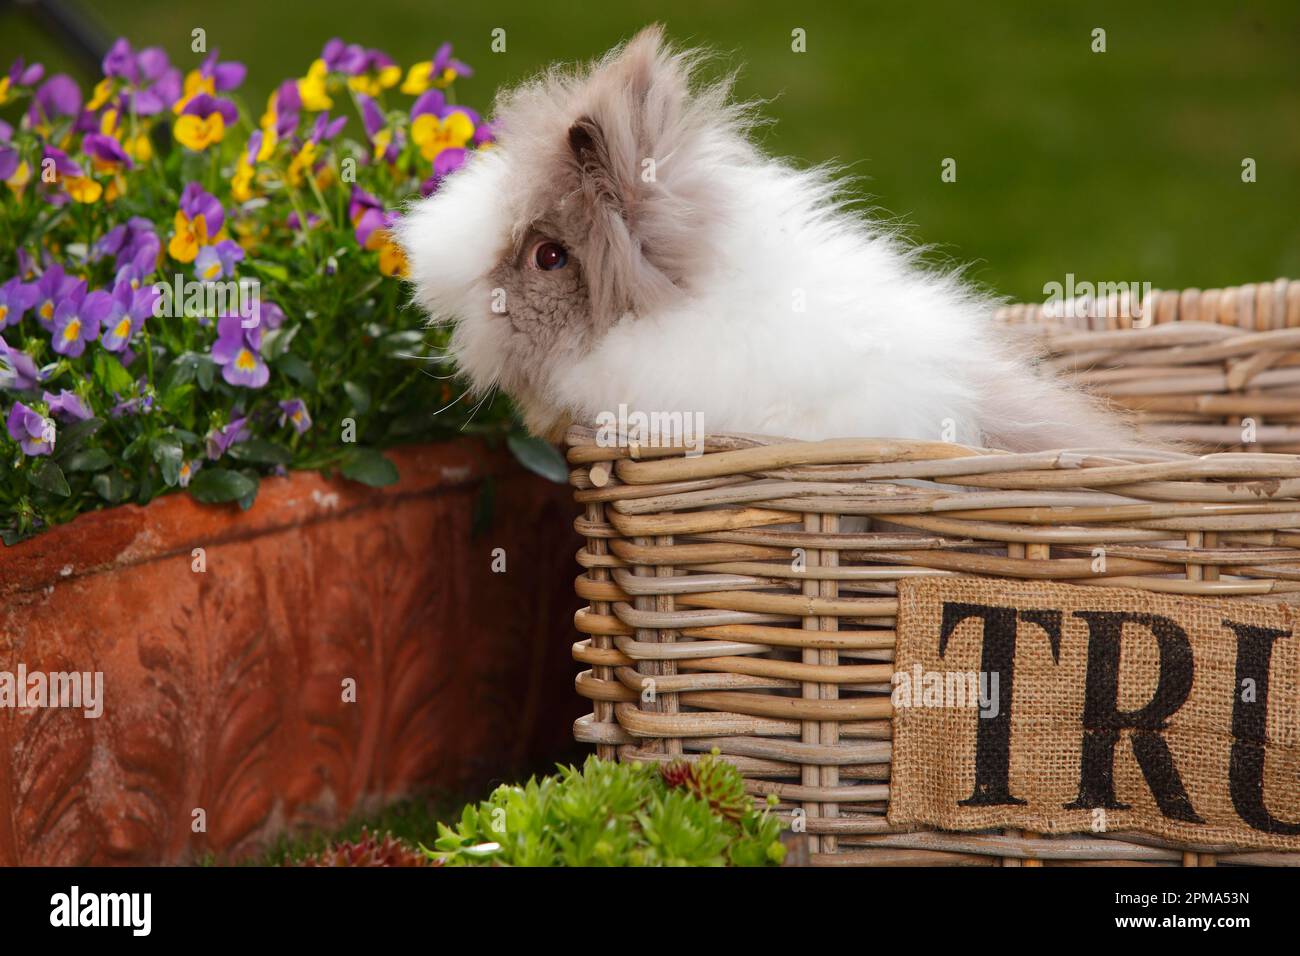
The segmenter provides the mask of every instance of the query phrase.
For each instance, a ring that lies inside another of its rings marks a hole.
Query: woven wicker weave
[[[1014,305],[998,311],[1005,322],[1040,324],[1043,328],[1043,346],[1052,367],[1135,413],[1145,435],[1181,440],[1204,450],[1300,452],[1300,281],[1280,280],[1219,290],[1152,291],[1136,310],[1126,294],[1110,293],[1100,298],[1051,305]]]
[[[786,814],[802,808],[816,864],[1097,865],[1298,864],[1300,854],[1182,846],[1135,834],[1040,836],[1028,833],[898,832],[887,823],[891,724],[890,690],[897,583],[907,576],[958,573],[1131,587],[1244,601],[1283,601],[1300,593],[1300,458],[1284,455],[1072,452],[1009,454],[922,441],[838,440],[809,443],[715,435],[696,458],[677,449],[602,447],[591,430],[574,427],[567,438],[584,546],[576,592],[590,604],[577,614],[578,691],[594,702],[594,712],[576,723],[575,734],[607,757],[653,762],[718,749],[742,770],[753,794],[776,793]],[[843,515],[868,515],[873,531],[840,533]],[[1100,545],[1108,556],[1103,574],[1094,573],[1090,555]],[[794,548],[806,550],[803,570],[790,566]],[[654,699],[641,697],[647,676],[654,677]]]

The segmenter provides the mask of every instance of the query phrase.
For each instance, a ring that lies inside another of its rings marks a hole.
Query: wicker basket
[[[1053,305],[1015,305],[999,310],[999,318],[1006,322],[1042,325],[1043,348],[1052,366],[1117,404],[1133,410],[1145,435],[1178,440],[1207,451],[1300,452],[1300,281],[1280,280],[1219,290],[1152,291],[1136,310],[1127,294],[1108,292],[1105,296]]]
[[[1300,592],[1300,459],[1283,455],[1071,452],[1008,454],[935,442],[852,439],[805,443],[740,436],[711,436],[702,455],[686,456],[681,449],[605,447],[591,430],[575,426],[568,435],[572,482],[583,510],[575,525],[587,542],[578,555],[577,594],[589,604],[577,614],[578,692],[594,702],[594,712],[576,723],[575,735],[607,757],[656,762],[717,749],[743,771],[752,794],[776,794],[785,813],[804,810],[813,864],[931,865],[1300,864],[1300,854],[1187,845],[1134,834],[1040,836],[1025,832],[901,832],[886,821],[890,776],[890,695],[897,585],[903,577],[960,573],[1011,579],[1053,580],[1254,602],[1281,602]],[[874,531],[842,533],[841,516],[866,514]],[[1089,566],[1092,550],[1101,545],[1111,557],[1102,576]],[[805,567],[796,574],[789,559],[794,548],[806,549]],[[653,701],[641,696],[646,676],[656,679]]]

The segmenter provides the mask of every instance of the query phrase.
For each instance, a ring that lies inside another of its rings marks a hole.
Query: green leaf
[[[95,350],[93,362],[93,373],[95,381],[108,393],[125,393],[132,389],[134,382],[130,374],[111,353],[101,348]]]
[[[371,400],[369,391],[362,385],[349,381],[345,381],[342,387],[357,414],[364,415],[369,409]]]
[[[99,430],[104,424],[104,420],[96,417],[75,422],[58,428],[55,456],[56,460],[60,460],[65,456],[69,456],[74,452]]]
[[[274,362],[275,368],[306,388],[311,389],[315,387],[316,377],[310,366],[302,359],[290,353],[286,353]]]
[[[146,505],[153,499],[160,490],[157,484],[157,474],[154,468],[148,468],[141,476],[138,486],[136,498],[136,503],[140,505]]]
[[[190,483],[189,490],[192,497],[201,502],[208,503],[218,503],[236,501],[256,493],[257,484],[247,476],[239,472],[221,468],[205,468],[196,474]]]
[[[171,415],[179,415],[188,401],[195,388],[193,384],[188,383],[170,388],[164,392],[161,400],[162,408]]]
[[[210,358],[205,357],[196,364],[196,377],[201,389],[206,392],[211,391],[214,384],[216,365]]]
[[[507,444],[515,458],[527,469],[547,479],[560,484],[567,484],[569,477],[569,469],[567,463],[553,445],[537,437],[512,434],[507,438]]]
[[[132,487],[120,473],[115,470],[96,474],[92,480],[92,486],[99,496],[111,504],[119,503],[131,495]]]
[[[261,347],[261,354],[269,361],[273,361],[286,354],[294,338],[302,327],[298,325],[286,326],[271,330],[265,334]]]
[[[292,455],[289,449],[268,440],[254,437],[232,446],[227,453],[232,458],[239,461],[275,465],[287,465],[292,459]]]
[[[178,485],[183,456],[183,448],[179,439],[169,435],[163,435],[153,439],[150,444],[153,459],[160,467],[165,484],[169,487]]]
[[[164,393],[177,389],[196,379],[203,391],[210,391],[213,383],[216,365],[209,355],[188,351],[178,355],[166,372],[163,381],[163,389]]]
[[[252,490],[238,499],[238,503],[242,511],[246,511],[251,508],[256,499],[260,484],[260,478],[258,474],[250,469],[244,469],[239,473],[250,482],[252,486]]]
[[[396,482],[400,477],[395,465],[377,450],[366,448],[358,448],[344,462],[340,469],[342,474],[349,479],[374,487],[385,486]]]
[[[287,282],[289,279],[289,273],[285,267],[276,263],[263,260],[249,260],[247,264],[265,276],[280,282]]]
[[[32,485],[43,490],[65,497],[70,495],[71,491],[63,471],[57,463],[47,457],[41,457],[34,462],[29,475],[29,480]]]
[[[102,470],[112,464],[112,459],[104,449],[95,447],[75,452],[67,456],[61,463],[65,472],[93,472]]]

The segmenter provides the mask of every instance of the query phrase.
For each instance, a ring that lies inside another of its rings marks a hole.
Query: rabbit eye
[[[567,263],[567,252],[563,246],[551,241],[545,241],[540,243],[535,247],[532,260],[536,268],[545,271],[551,271],[564,268]]]

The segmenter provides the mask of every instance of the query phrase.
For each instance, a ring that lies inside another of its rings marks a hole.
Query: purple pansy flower
[[[337,136],[347,123],[347,117],[343,116],[331,121],[328,112],[321,112],[316,118],[310,138],[312,142],[319,143],[324,140],[330,140]]]
[[[312,426],[312,420],[304,402],[299,398],[280,401],[279,405],[281,412],[279,423],[282,427],[287,423],[291,423],[298,434],[303,434]]]
[[[178,475],[178,485],[182,488],[187,488],[195,473],[201,469],[203,464],[202,459],[188,459],[182,462]]]
[[[268,329],[275,329],[284,323],[285,316],[281,308],[273,301],[259,302],[253,314],[256,324]]]
[[[82,140],[82,148],[85,153],[98,163],[111,166],[116,165],[131,169],[133,165],[132,160],[115,138],[98,133],[87,133]]]
[[[382,111],[374,100],[363,93],[358,93],[356,97],[361,109],[363,124],[367,134],[371,137],[386,127],[386,121]]]
[[[302,221],[297,212],[289,212],[286,221],[288,227],[295,230],[299,230],[303,228]],[[306,228],[311,229],[320,223],[321,218],[317,213],[308,212],[307,218]]]
[[[38,321],[46,331],[52,331],[54,316],[59,304],[79,284],[74,277],[66,275],[61,265],[56,264],[49,266],[36,284],[37,295],[34,303]]]
[[[22,318],[26,311],[34,305],[37,299],[38,291],[35,285],[23,283],[20,277],[14,277],[0,286],[0,329],[17,324]]]
[[[191,222],[199,215],[204,216],[209,237],[215,236],[221,229],[224,224],[224,211],[220,203],[214,196],[207,192],[196,182],[191,182],[183,190],[180,201],[180,208]]]
[[[44,392],[43,399],[47,404],[51,415],[66,421],[77,421],[90,419],[94,414],[86,403],[75,393],[64,388],[56,395],[48,391]]]
[[[144,79],[155,82],[163,78],[174,70],[165,51],[160,47],[149,47],[141,50],[137,56],[137,64],[141,75]]]
[[[44,416],[20,402],[15,402],[7,417],[7,429],[12,439],[18,441],[24,454],[30,456],[50,455],[53,450],[56,430],[53,420]]]
[[[171,65],[165,52],[156,46],[141,50],[136,61],[142,83],[126,92],[126,112],[133,112],[141,116],[151,116],[170,108],[182,97],[183,85],[180,71]]]
[[[156,267],[161,250],[161,242],[154,230],[152,222],[142,217],[131,217],[127,222],[113,227],[96,242],[92,251],[92,261],[97,261],[107,255],[115,256],[115,266],[120,270],[128,266],[134,267],[142,278],[152,273]]]
[[[358,44],[345,44],[341,38],[336,37],[329,40],[322,49],[321,58],[331,72],[340,72],[351,75],[356,75],[364,71],[366,63],[366,50]]]
[[[219,92],[231,91],[239,87],[243,82],[247,72],[244,64],[236,61],[219,62],[218,51],[214,48],[198,69],[202,77],[212,79],[215,89]]]
[[[452,147],[443,150],[435,157],[432,168],[435,175],[441,178],[445,177],[463,166],[468,154],[466,149],[458,147]]]
[[[151,390],[141,395],[124,400],[119,400],[109,411],[109,416],[115,419],[131,415],[146,414],[152,410],[154,403],[154,396]],[[115,392],[115,397],[120,398],[119,394]],[[143,387],[143,379],[140,386]]]
[[[237,108],[231,101],[212,96],[206,93],[199,93],[188,101],[182,109],[182,115],[188,114],[206,118],[217,112],[221,115],[226,126],[230,126],[236,123],[238,118]]]
[[[374,249],[379,247],[379,240],[382,236],[382,231],[390,228],[397,220],[397,214],[375,209],[367,209],[361,216],[356,225],[355,232],[356,240],[363,248]]]
[[[101,65],[104,76],[124,79],[130,82],[135,82],[139,75],[136,58],[128,41],[124,38],[118,38],[113,44],[103,58]]]
[[[329,71],[354,76],[369,72],[376,72],[394,65],[394,61],[379,49],[367,49],[358,44],[348,44],[336,37],[328,41],[322,49],[321,57]]]
[[[356,223],[362,214],[369,209],[383,210],[382,203],[374,196],[353,183],[349,201],[349,218],[352,222]]]
[[[9,145],[0,136],[0,182],[7,180],[17,171],[21,162],[21,155],[18,149]]]
[[[243,260],[245,253],[243,249],[238,243],[231,240],[223,240],[215,244],[206,246],[199,250],[194,263],[196,278],[205,281],[212,281],[232,276],[237,263]]]
[[[245,441],[251,436],[246,417],[233,418],[230,423],[220,428],[211,429],[206,436],[206,452],[209,460],[218,460],[232,445]]]
[[[278,139],[284,139],[297,128],[302,105],[301,96],[295,80],[285,80],[273,95],[271,108],[275,119],[275,130]]]
[[[0,388],[15,391],[25,391],[35,387],[45,376],[36,366],[34,360],[24,352],[10,345],[0,336]]]
[[[250,136],[247,144],[245,156],[247,163],[251,166],[256,164],[259,155],[261,151],[264,138],[264,132],[260,129],[256,129]]]
[[[463,148],[453,147],[442,150],[435,158],[432,167],[432,175],[421,183],[421,197],[426,197],[437,191],[446,177],[463,166],[468,156],[467,150]]]
[[[386,225],[386,216],[382,203],[374,196],[354,184],[349,201],[349,217],[354,225],[356,241],[364,248],[372,233]]]
[[[99,334],[101,322],[109,315],[113,300],[109,293],[99,290],[88,293],[83,279],[60,302],[55,311],[52,326],[52,347],[57,354],[73,357],[81,356],[87,343],[95,341]]]
[[[368,138],[374,141],[378,135],[388,129],[386,118],[376,102],[364,93],[357,93],[356,97],[361,107],[363,124]],[[378,157],[389,163],[395,163],[400,153],[400,144],[405,141],[401,130],[391,130],[387,138],[387,142],[382,152]]]
[[[441,77],[448,67],[454,70],[457,75],[467,77],[473,76],[473,71],[468,65],[452,57],[452,44],[446,41],[438,49],[432,61],[433,67],[431,73],[433,77]]]
[[[74,80],[66,74],[55,74],[38,87],[29,106],[27,115],[31,125],[38,128],[62,116],[76,117],[79,113],[82,101],[80,89]]]
[[[131,337],[142,328],[147,317],[151,316],[158,293],[152,286],[134,287],[129,280],[119,280],[113,290],[110,308],[104,320],[101,345],[110,352],[120,352],[124,350]]]
[[[260,324],[244,329],[240,315],[220,317],[217,325],[218,337],[211,350],[211,355],[215,363],[222,366],[222,377],[229,384],[240,387],[259,388],[265,386],[269,378],[269,368],[259,355],[262,335]]]
[[[58,177],[80,177],[84,175],[84,171],[80,164],[73,160],[63,151],[47,144],[44,148],[43,159],[52,161],[54,169]]]
[[[412,105],[409,114],[411,121],[423,114],[427,113],[442,118],[446,105],[445,95],[438,89],[429,89],[420,95]]]
[[[11,66],[8,75],[11,86],[31,86],[40,81],[44,74],[44,67],[37,62],[27,66],[23,57],[18,57]]]

